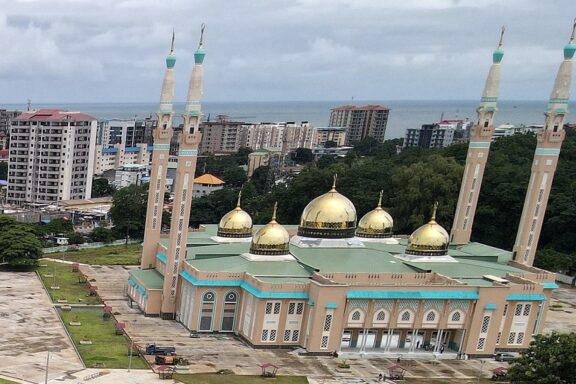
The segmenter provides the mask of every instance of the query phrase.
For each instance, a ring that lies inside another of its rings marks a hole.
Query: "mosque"
[[[409,236],[396,236],[392,219],[374,195],[375,208],[358,220],[353,202],[337,191],[336,177],[332,189],[310,201],[303,211],[299,225],[284,225],[275,208],[269,224],[254,227],[250,215],[242,209],[240,195],[236,207],[222,217],[219,224],[202,226],[200,231],[188,231],[193,179],[200,133],[198,129],[205,53],[202,36],[196,53],[184,116],[184,130],[179,143],[178,164],[170,234],[160,235],[160,223],[173,112],[172,105],[175,61],[174,43],[167,59],[153,152],[153,161],[141,269],[130,271],[128,294],[146,316],[157,316],[179,322],[193,333],[233,333],[255,348],[302,348],[309,354],[328,354],[337,351],[381,354],[438,353],[455,356],[459,353],[475,356],[491,355],[497,351],[513,351],[527,348],[533,336],[542,330],[552,291],[556,287],[554,274],[532,266],[535,251],[564,133],[563,127],[569,95],[573,57],[576,50],[573,31],[569,44],[564,47],[564,55],[546,113],[546,126],[539,134],[526,200],[513,252],[470,241],[471,229],[494,125],[503,52],[502,37],[493,58],[478,112],[478,121],[473,129],[453,228],[449,234],[435,218],[435,207],[431,218]]]

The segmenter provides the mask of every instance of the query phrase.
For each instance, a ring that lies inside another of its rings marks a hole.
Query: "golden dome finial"
[[[379,200],[377,206],[377,208],[381,208],[382,204],[383,190],[381,190],[379,196]]]
[[[275,202],[273,209],[272,217],[271,222],[276,222],[277,206],[277,202]]]
[[[436,221],[436,217],[437,209],[439,204],[437,200],[434,204],[432,214],[430,221]]]
[[[235,207],[240,208],[241,201],[242,191],[241,189],[238,194],[237,202],[237,206]]]
[[[336,191],[336,187],[337,179],[338,176],[336,172],[333,177],[333,183],[331,191]]]
[[[356,232],[356,236],[364,238],[384,238],[392,236],[393,220],[389,213],[386,212],[382,207],[383,190],[381,190],[379,194],[379,200],[376,208],[370,211],[363,216],[358,223]]]

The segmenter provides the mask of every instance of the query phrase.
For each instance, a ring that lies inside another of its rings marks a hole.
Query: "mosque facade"
[[[174,56],[173,47],[168,57],[157,130],[141,268],[129,272],[128,296],[147,315],[177,321],[194,333],[233,333],[255,348],[301,348],[311,354],[350,352],[382,354],[431,353],[487,356],[499,351],[515,351],[527,348],[533,336],[541,332],[555,282],[555,274],[533,267],[531,256],[517,258],[515,253],[470,241],[470,229],[488,149],[492,119],[496,111],[500,66],[503,56],[502,39],[494,55],[470,145],[454,226],[451,236],[437,221],[435,207],[429,221],[407,236],[395,235],[391,216],[374,195],[375,208],[358,220],[354,204],[337,190],[336,177],[332,189],[312,200],[303,211],[299,225],[284,225],[275,208],[269,224],[254,227],[250,215],[242,209],[240,195],[236,207],[223,216],[219,224],[201,226],[199,231],[187,231],[195,160],[200,134],[198,130],[204,53],[202,38],[195,58],[178,161],[179,172],[170,233],[163,237],[160,233],[161,202],[168,150],[166,138],[171,130]],[[570,87],[571,60],[576,50],[574,35],[564,50],[564,58],[554,88],[546,117],[550,133],[539,141],[561,131]],[[532,193],[529,188],[525,210],[538,206],[543,210],[549,193]],[[556,151],[537,149],[535,156],[557,156]],[[532,171],[540,176],[540,166],[550,167],[545,158]],[[525,231],[519,231],[518,248],[526,241]],[[547,168],[548,176],[549,187],[553,170]],[[541,229],[525,224],[532,231]]]

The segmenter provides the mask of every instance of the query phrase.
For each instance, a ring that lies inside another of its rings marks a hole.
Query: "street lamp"
[[[483,371],[483,367],[486,362],[485,360],[480,360],[480,368],[478,376],[477,382],[480,383],[480,381],[482,374]]]

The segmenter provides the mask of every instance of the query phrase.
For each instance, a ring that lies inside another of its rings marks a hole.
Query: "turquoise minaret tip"
[[[206,54],[203,48],[203,37],[205,28],[205,24],[202,24],[201,29],[201,35],[199,44],[198,48],[195,52],[194,55],[194,59],[196,64],[202,64],[205,56]]]
[[[173,30],[173,34],[172,39],[170,52],[166,59],[166,64],[167,68],[174,68],[176,61],[176,57],[174,53],[174,48],[175,34]]]
[[[576,18],[573,25],[573,29],[571,37],[569,42],[564,48],[564,57],[567,61],[568,60],[572,59],[576,51],[576,45],[574,42],[576,30]]]
[[[503,36],[505,31],[505,27],[503,26],[501,30],[501,34],[499,43],[498,47],[493,53],[493,62],[494,64],[498,64],[502,61],[504,54],[504,52],[502,48],[503,42]]]

